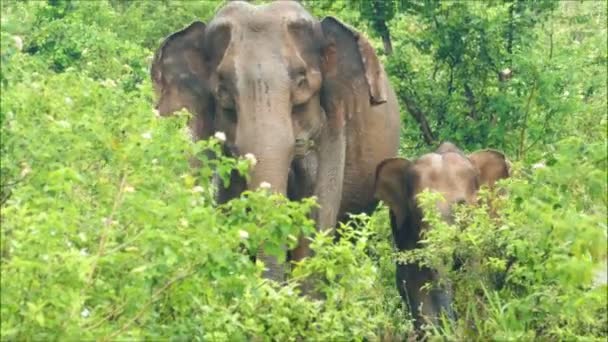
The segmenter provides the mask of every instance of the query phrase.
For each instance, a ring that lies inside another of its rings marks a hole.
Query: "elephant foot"
[[[301,295],[308,298],[308,299],[315,300],[325,300],[325,296],[319,291],[315,290],[314,283],[313,279],[307,278],[300,281],[299,282],[300,286],[299,287],[301,291]]]
[[[283,283],[285,280],[285,264],[279,262],[277,258],[273,256],[267,255],[263,252],[262,248],[260,248],[257,254],[256,259],[260,260],[265,264],[265,269],[262,274],[263,278],[272,280],[279,283]]]

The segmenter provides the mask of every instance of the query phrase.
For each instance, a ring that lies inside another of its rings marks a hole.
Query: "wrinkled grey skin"
[[[501,152],[490,150],[478,151],[467,156],[454,145],[447,142],[441,145],[436,152],[424,155],[414,161],[401,158],[390,158],[377,165],[375,195],[389,206],[391,224],[394,242],[399,251],[411,250],[420,247],[421,232],[425,229],[422,212],[417,203],[416,195],[426,189],[443,194],[444,201],[437,202],[437,208],[443,220],[453,223],[452,207],[456,204],[462,203],[473,204],[477,203],[477,193],[481,185],[486,185],[492,188],[497,180],[509,177],[509,163]],[[406,264],[396,263],[396,283],[403,300],[409,305],[417,330],[427,321],[437,325],[442,312],[450,319],[455,319],[451,306],[451,292],[448,284],[440,284],[439,275],[436,270],[416,264]],[[421,288],[428,283],[432,284],[428,289]]]
[[[315,195],[321,207],[312,214],[318,229],[332,228],[347,214],[373,210],[377,202],[373,196],[375,166],[383,159],[396,155],[399,141],[400,120],[397,102],[380,62],[366,39],[334,18],[315,19],[297,2],[282,1],[256,6],[242,2],[232,2],[223,7],[209,23],[196,22],[167,38],[156,52],[151,69],[151,75],[157,95],[159,113],[164,117],[184,107],[194,114],[190,127],[195,139],[206,139],[217,131],[226,132],[226,151],[233,154],[253,153],[258,161],[252,172],[249,184],[235,174],[230,187],[219,192],[219,202],[238,196],[244,189],[256,189],[262,181],[270,183],[273,190],[295,200]],[[260,255],[268,268],[266,276],[276,280],[283,280],[283,267],[270,257]],[[301,238],[298,247],[291,253],[292,259],[299,260],[311,254],[307,241]]]

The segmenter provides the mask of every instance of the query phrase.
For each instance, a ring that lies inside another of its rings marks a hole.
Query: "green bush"
[[[468,58],[488,47],[498,46],[507,6],[485,7],[464,2],[425,8],[415,6],[395,14],[389,24],[394,40],[395,55],[383,57],[401,99],[414,88],[438,137],[455,140],[468,150],[491,145],[504,148],[514,161],[514,176],[504,183],[505,196],[488,195],[498,215],[490,217],[485,207],[461,209],[455,226],[444,225],[430,211],[427,249],[396,255],[393,248],[387,210],[383,206],[371,216],[359,215],[337,228],[343,238],[337,241],[327,233],[315,233],[308,213],[316,205],[313,198],[296,203],[263,191],[249,192],[219,207],[214,200],[213,168],[225,179],[232,169],[247,174],[249,161],[219,155],[220,143],[213,139],[193,144],[186,129],[187,112],[168,119],[154,118],[151,85],[148,78],[149,58],[163,37],[197,19],[208,20],[223,2],[56,1],[2,2],[0,105],[0,203],[1,339],[6,341],[57,340],[405,340],[413,330],[394,284],[394,260],[415,260],[437,267],[453,285],[459,322],[442,327],[450,340],[597,340],[607,335],[606,285],[593,279],[606,258],[606,83],[605,15],[595,13],[598,4],[560,5],[547,14],[547,24],[521,22],[530,34],[522,34],[512,58],[519,71],[505,89],[490,79],[487,65],[474,71],[475,61],[467,59],[457,66],[456,83],[461,88],[468,76],[480,100],[480,122],[470,123],[466,99],[457,90],[443,101],[441,92],[430,91],[447,81],[446,67],[438,58],[456,48],[425,21],[448,10],[455,11],[442,28],[449,32],[464,32],[474,37],[461,53]],[[259,246],[272,255],[285,256],[279,246],[293,246],[300,233],[311,238],[315,256],[300,262],[283,285],[261,279],[263,264],[250,261]],[[303,1],[318,16],[332,13],[371,35],[374,47],[382,46],[361,8],[349,6],[347,2]],[[405,155],[414,156],[428,149],[402,103],[405,135],[401,145]],[[302,297],[301,284],[307,278],[321,298]],[[190,156],[202,158],[203,166],[196,171],[187,166]],[[490,29],[492,41],[482,41],[474,32]],[[486,119],[500,112],[500,124],[491,126]],[[548,35],[553,38],[553,55],[548,60]],[[429,78],[438,67],[436,82]],[[217,156],[206,160],[206,150]],[[462,266],[453,270],[454,259]]]
[[[219,154],[219,143],[214,140],[192,144],[184,130],[187,113],[171,120],[158,120],[153,117],[147,96],[141,97],[76,74],[49,74],[33,92],[18,85],[7,89],[3,106],[19,113],[21,120],[8,115],[6,147],[3,164],[20,179],[19,185],[11,188],[11,194],[2,212],[2,337],[9,340],[99,338],[103,337],[160,338],[197,336],[204,339],[242,339],[270,334],[282,339],[304,336],[347,339],[362,335],[371,336],[387,325],[384,297],[370,297],[370,290],[382,295],[384,289],[377,286],[380,276],[375,263],[364,254],[371,227],[355,231],[344,227],[346,239],[334,246],[329,235],[319,235],[312,246],[319,251],[318,257],[301,268],[300,272],[322,272],[329,280],[326,303],[311,301],[299,296],[296,283],[280,288],[261,279],[261,265],[252,264],[249,257],[261,244],[270,254],[281,255],[280,243],[287,240],[293,248],[299,233],[311,233],[314,225],[307,215],[314,202],[293,203],[278,195],[268,195],[263,192],[248,193],[216,209],[212,193],[211,165],[227,176],[232,168],[247,172],[249,161],[224,158],[207,162],[195,173],[188,169],[187,157],[209,149]],[[356,241],[357,249],[353,251],[350,240]],[[384,239],[378,243],[388,245],[390,240]]]

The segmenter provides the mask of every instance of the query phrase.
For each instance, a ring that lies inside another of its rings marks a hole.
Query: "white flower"
[[[204,191],[204,188],[201,186],[195,186],[194,188],[193,186],[192,192],[196,193],[200,193]]]
[[[544,166],[546,165],[542,162],[537,162],[539,163],[536,163],[532,165],[532,169],[538,169],[546,167]]]
[[[260,188],[265,189],[269,189],[271,188],[271,184],[267,182],[264,181],[259,184],[259,186]]]
[[[158,159],[155,158],[150,162],[155,165],[158,164]]]
[[[184,227],[188,227],[189,223],[188,222],[185,218],[181,218],[180,220],[180,224]]]
[[[102,224],[110,226],[108,225],[117,225],[118,223],[118,221],[110,219],[111,218],[102,218]]]
[[[159,113],[158,109],[154,108],[153,111],[154,116],[157,118],[161,117]]]
[[[249,237],[249,236],[248,232],[243,230],[239,230],[238,233],[240,238],[243,239],[248,239]]]
[[[594,287],[598,287],[603,285],[608,284],[608,272],[606,268],[606,264],[604,262],[604,265],[599,269],[594,272],[593,288]]]
[[[65,97],[64,101],[67,105],[71,105],[73,104],[73,100],[69,97]]]
[[[80,255],[83,256],[88,256],[88,252],[86,248],[84,248],[80,250]]]
[[[17,36],[14,36],[12,37],[16,47],[20,52],[23,48],[23,41],[21,37]]]
[[[127,185],[126,187],[125,185],[124,192],[128,193],[132,193],[135,192],[135,188],[133,186],[129,185]]]
[[[246,153],[244,157],[245,157],[246,160],[248,160],[251,166],[255,166],[257,164],[257,160],[254,154],[250,153]]]
[[[568,97],[569,95],[569,91],[565,91],[563,94],[564,97]]]
[[[85,318],[89,317],[90,313],[90,310],[89,309],[85,307],[81,312],[81,317]]]
[[[116,82],[114,80],[110,79],[106,79],[106,80],[100,82],[103,86],[108,87],[112,87],[110,88],[116,87]]]
[[[219,140],[223,142],[227,141],[226,140],[226,136],[224,132],[219,131],[215,133],[214,137]]]
[[[71,126],[69,122],[65,120],[60,120],[56,121],[57,125],[63,128],[69,128]]]
[[[188,126],[184,126],[181,130],[182,134],[188,138],[192,140],[194,140],[193,132],[192,131]]]
[[[21,172],[20,174],[22,178],[28,175],[31,171],[31,170],[30,166],[26,163],[25,162],[21,164],[22,168]]]
[[[142,138],[146,139],[150,139],[152,138],[152,134],[150,132],[146,132],[142,134]]]

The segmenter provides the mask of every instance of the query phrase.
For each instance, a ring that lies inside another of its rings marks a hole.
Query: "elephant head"
[[[375,196],[386,203],[390,210],[390,217],[394,241],[399,251],[420,248],[421,233],[424,229],[423,214],[416,201],[416,195],[426,189],[443,194],[444,201],[438,201],[437,207],[444,221],[452,222],[452,206],[461,203],[473,204],[477,202],[477,192],[482,185],[494,186],[496,181],[509,176],[509,165],[503,154],[492,150],[478,151],[467,156],[451,143],[443,143],[435,153],[427,154],[414,161],[401,158],[386,159],[377,166],[376,177]],[[435,324],[442,311],[450,318],[454,317],[451,307],[450,292],[448,286],[438,286],[438,275],[435,270],[413,264],[397,264],[397,286],[402,297],[409,306],[418,329],[423,323],[425,317]],[[428,290],[420,288],[426,283],[433,284]]]
[[[263,182],[270,183],[273,191],[287,194],[289,168],[294,160],[307,154],[309,147],[319,143],[319,136],[327,136],[344,125],[348,113],[345,109],[347,98],[365,88],[366,102],[385,103],[387,90],[383,72],[378,59],[368,41],[357,32],[331,17],[318,22],[297,2],[282,1],[256,6],[236,0],[223,7],[209,23],[196,22],[166,38],[154,56],[151,75],[157,95],[157,108],[160,115],[166,116],[183,107],[195,114],[190,125],[196,139],[204,139],[219,131],[225,132],[232,154],[254,154],[257,160],[246,188],[255,189]],[[280,275],[270,276],[278,280]]]

